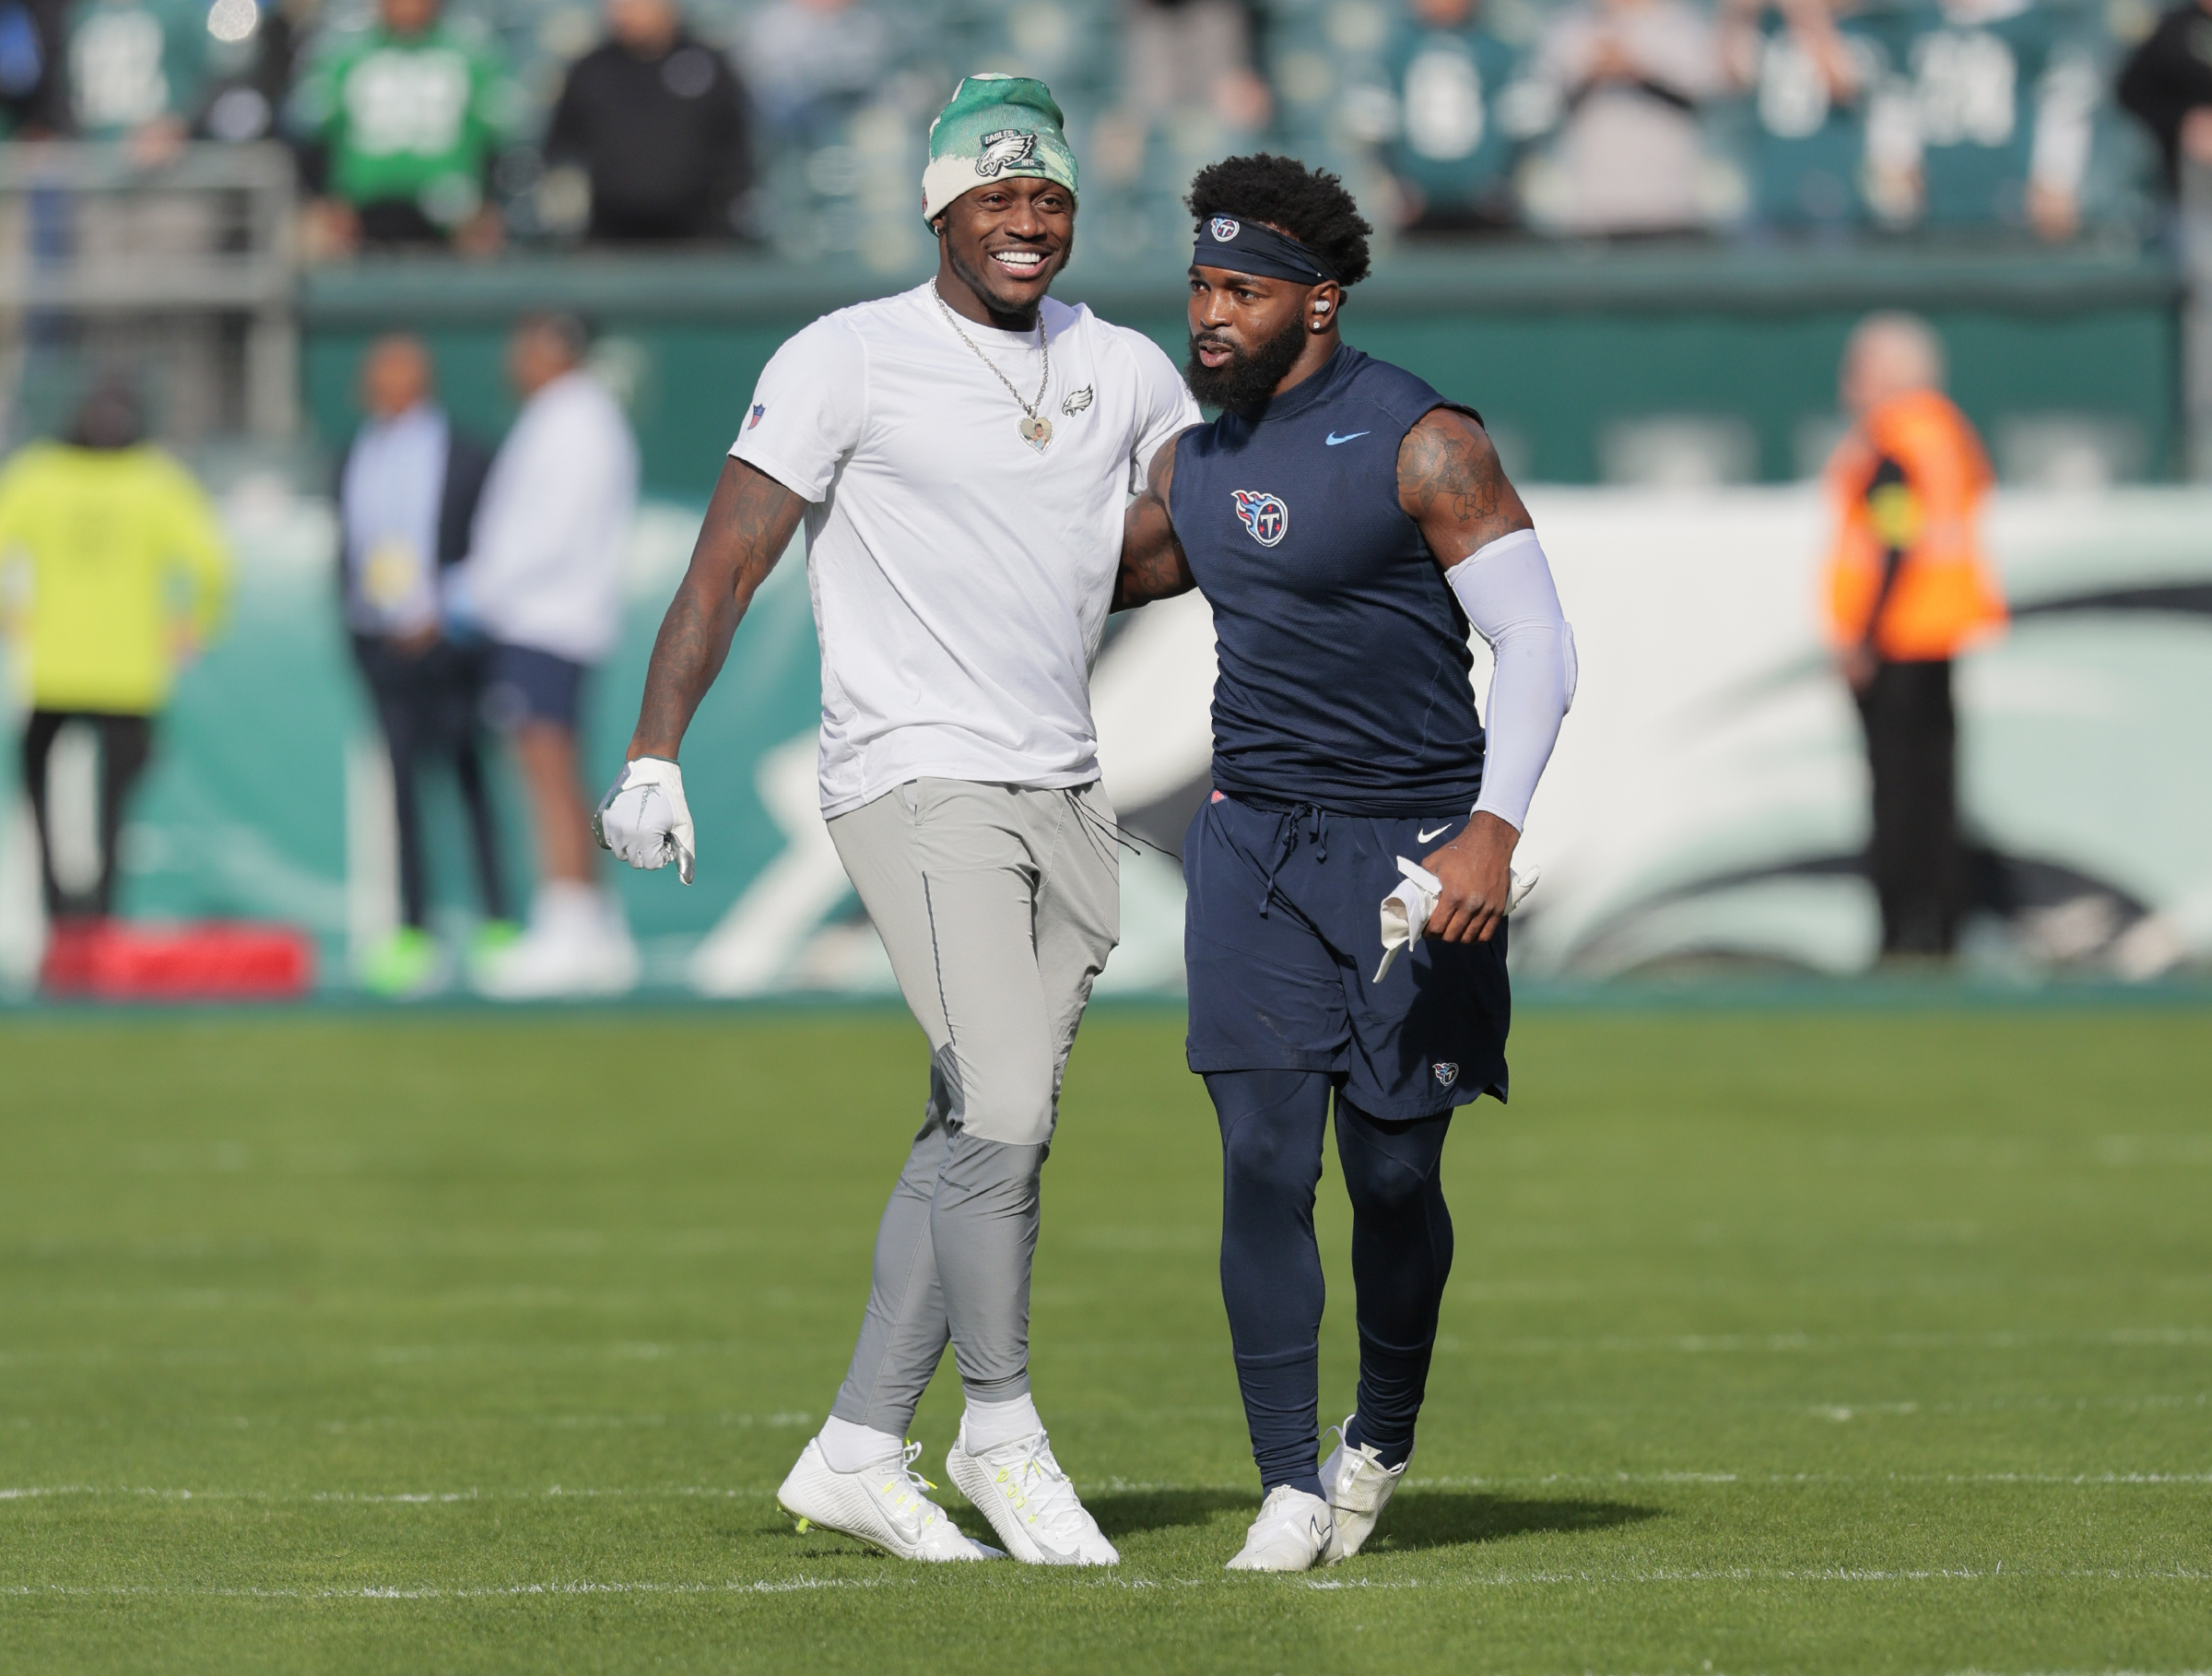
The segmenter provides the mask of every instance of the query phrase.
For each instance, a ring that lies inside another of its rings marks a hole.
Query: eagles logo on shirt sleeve
[[[976,162],[975,171],[978,176],[987,178],[996,176],[1007,168],[1032,160],[1037,142],[1036,132],[1003,128],[982,136],[982,150]]]

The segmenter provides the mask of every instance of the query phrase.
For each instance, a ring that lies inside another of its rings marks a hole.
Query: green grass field
[[[1302,1578],[1224,1575],[1256,1501],[1214,1276],[1218,1168],[1210,1112],[1165,1014],[1100,1012],[1078,1043],[1051,1169],[1034,1304],[1035,1387],[1061,1457],[1126,1559],[1114,1572],[907,1566],[783,1520],[771,1492],[835,1389],[864,1295],[873,1222],[922,1102],[920,1035],[892,1015],[15,1019],[0,1040],[0,1670],[847,1670],[2176,1671],[2212,1669],[2212,1016],[2201,1011],[1896,1011],[1852,1014],[1534,1011],[1515,1027],[1514,1105],[1470,1108],[1447,1156],[1459,1249],[1418,1455],[1374,1545],[1352,1563]],[[1348,1407],[1352,1373],[1347,1219],[1333,1165],[1322,1189],[1332,1284],[1324,1409]],[[948,1363],[916,1424],[938,1467],[959,1402]]]

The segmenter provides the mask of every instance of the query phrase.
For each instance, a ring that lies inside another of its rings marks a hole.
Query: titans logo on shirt
[[[1288,531],[1288,511],[1285,502],[1275,495],[1262,491],[1239,490],[1232,491],[1237,514],[1250,534],[1264,547],[1273,548],[1281,542]]]

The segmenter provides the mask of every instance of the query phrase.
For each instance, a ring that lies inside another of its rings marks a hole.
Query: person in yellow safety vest
[[[1972,425],[1944,394],[1942,345],[1927,324],[1910,315],[1885,313],[1862,321],[1846,346],[1841,378],[1841,401],[1856,422],[1830,462],[1827,478],[1838,525],[1825,579],[1830,634],[1862,718],[1872,775],[1873,812],[1869,866],[1880,907],[1884,957],[1948,956],[1954,945],[1965,898],[1964,861],[1959,834],[1952,661],[1959,653],[2004,627],[2006,608],[1980,544],[1976,522],[1993,474]]]
[[[152,719],[166,704],[175,675],[207,642],[218,620],[229,583],[230,562],[213,507],[183,465],[143,438],[138,401],[127,384],[108,380],[95,388],[81,406],[67,440],[26,446],[0,472],[0,624],[8,630],[17,685],[29,706],[20,761],[39,833],[46,911],[57,933],[107,917],[113,910],[116,844],[125,800],[151,756]],[[73,721],[89,726],[99,743],[98,872],[89,888],[65,889],[56,876],[48,797],[49,764],[58,735]]]

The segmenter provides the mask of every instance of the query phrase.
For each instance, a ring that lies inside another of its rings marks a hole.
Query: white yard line
[[[1847,1484],[1987,1485],[2076,1488],[2212,1486],[2212,1472],[2104,1471],[2066,1474],[2021,1472],[1840,1474],[1704,1470],[1408,1477],[1402,1486],[1407,1490],[1505,1490],[1560,1487],[1597,1489],[1620,1486],[1723,1485],[1747,1489]],[[250,1501],[259,1503],[430,1506],[474,1502],[576,1499],[770,1499],[770,1488],[698,1485],[582,1487],[556,1485],[536,1489],[366,1492],[346,1491],[284,1492],[246,1489],[81,1484],[0,1487],[0,1502],[66,1498],[139,1498],[173,1501]],[[1095,1493],[1109,1494],[1250,1493],[1248,1484],[1135,1481],[1110,1479],[1099,1481]]]
[[[1462,1354],[1499,1353],[1526,1355],[1592,1353],[1829,1353],[1881,1351],[1903,1351],[1959,1349],[2009,1351],[2071,1344],[2129,1348],[2212,1348],[2212,1327],[2118,1328],[2096,1332],[2006,1331],[1975,1334],[1935,1332],[1869,1335],[1817,1335],[1805,1333],[1684,1335],[1666,1337],[1604,1336],[1588,1339],[1528,1339],[1491,1341],[1457,1337],[1455,1349]]]
[[[0,1587],[0,1596],[102,1599],[224,1599],[324,1600],[447,1600],[550,1596],[770,1594],[837,1589],[867,1589],[884,1587],[892,1579],[799,1577],[789,1579],[720,1582],[571,1581],[466,1587],[399,1586],[324,1589],[121,1585],[96,1586],[28,1585]]]
[[[918,1586],[919,1576],[882,1578],[796,1578],[677,1582],[573,1580],[475,1587],[394,1585],[326,1589],[181,1585],[98,1585],[32,1584],[0,1586],[0,1597],[81,1599],[230,1599],[316,1601],[428,1601],[607,1595],[683,1596],[771,1594]],[[1891,1569],[1833,1567],[1549,1571],[1492,1574],[1446,1578],[1298,1578],[1283,1583],[1314,1592],[1406,1591],[1457,1592],[1526,1587],[1746,1584],[1903,1584],[2006,1581],[2003,1566]],[[2076,1568],[2018,1570],[2009,1575],[2021,1581],[2082,1580],[2145,1584],[2212,1582],[2212,1571],[2176,1567],[2165,1569]],[[1095,1578],[1077,1575],[1065,1579],[1081,1586],[1136,1589],[1160,1586],[1253,1587],[1250,1580],[1222,1576],[1152,1578],[1114,1575]]]

